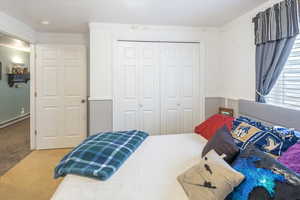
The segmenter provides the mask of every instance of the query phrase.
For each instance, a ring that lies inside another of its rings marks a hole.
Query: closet
[[[167,134],[192,133],[195,125],[199,123],[201,119],[202,110],[201,106],[203,95],[200,91],[200,47],[199,43],[180,43],[158,42],[142,42],[118,41],[116,45],[115,54],[115,61],[113,74],[114,82],[114,97],[113,101],[114,107],[114,130],[126,130],[137,129],[147,131],[152,135]]]

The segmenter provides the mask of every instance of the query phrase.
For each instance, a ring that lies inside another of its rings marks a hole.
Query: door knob
[[[86,102],[83,98],[81,101],[81,103],[85,103]]]

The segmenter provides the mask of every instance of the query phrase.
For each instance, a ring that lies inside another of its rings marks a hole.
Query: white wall
[[[198,41],[204,44],[205,50],[204,62],[205,68],[205,92],[206,96],[219,96],[218,88],[219,86],[219,77],[218,77],[220,68],[219,55],[219,31],[215,28],[195,28],[185,27],[163,26],[147,26],[114,24],[92,23],[90,25],[90,99],[95,100],[112,99],[112,61],[113,41],[117,39],[128,40],[139,40],[162,41]]]
[[[25,24],[19,21],[14,18],[9,16],[4,13],[0,12],[0,32],[13,36],[17,37],[23,40],[33,43],[35,42],[35,32],[32,28]]]
[[[42,44],[73,44],[88,45],[88,34],[83,34],[65,33],[37,33],[37,43]]]
[[[222,84],[220,84],[220,96],[228,98],[237,99],[241,99],[255,100],[255,56],[254,33],[254,26],[252,22],[252,18],[259,12],[262,11],[276,3],[280,2],[282,0],[270,0],[257,8],[236,19],[220,28],[220,32],[221,48],[222,52],[220,58],[221,64],[221,68]]]

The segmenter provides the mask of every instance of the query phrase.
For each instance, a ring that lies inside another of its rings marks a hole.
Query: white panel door
[[[36,103],[36,111],[37,149],[43,149],[60,148],[73,147],[79,144],[87,136],[87,123],[86,114],[87,110],[86,101],[86,51],[84,46],[67,45],[63,46],[51,45],[37,45],[36,90],[37,94]]]
[[[114,129],[119,130],[126,130],[139,129],[139,100],[138,77],[138,66],[139,54],[137,45],[134,43],[118,42],[118,59],[117,57],[118,64],[114,78],[115,78],[115,97],[116,109],[114,113],[117,120]]]
[[[114,106],[115,104],[114,113],[115,117],[114,128],[116,130],[128,130],[137,129],[146,131],[152,135],[159,134],[160,130],[159,90],[159,73],[158,58],[157,43],[125,42],[118,42],[117,46],[118,50],[118,55],[117,64],[114,75],[115,79],[114,94]]]
[[[181,90],[180,90],[182,83],[182,77],[181,70],[182,68],[179,62],[180,61],[179,56],[179,50],[177,44],[169,43],[161,44],[161,54],[160,52],[161,60],[161,90],[162,88],[161,95],[161,134],[173,134],[182,132],[181,119],[181,111],[180,107],[181,101]]]
[[[166,44],[161,44],[161,68],[162,72],[161,85],[161,121],[162,119],[161,130],[162,134],[192,133],[195,125],[201,120],[200,97],[200,83],[199,79],[200,75],[199,49],[198,44],[180,43],[168,43]]]
[[[139,103],[140,101],[139,124],[140,130],[146,131],[152,135],[156,135],[160,134],[160,100],[159,77],[160,77],[158,44],[156,43],[138,43],[139,51],[140,54],[139,57]]]

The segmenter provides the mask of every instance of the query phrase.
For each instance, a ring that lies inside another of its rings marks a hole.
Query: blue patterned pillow
[[[300,138],[300,132],[298,131],[294,131],[295,135],[299,138]]]
[[[229,200],[300,200],[300,177],[295,173],[276,161],[276,160],[264,153],[256,149],[254,146],[250,145],[243,151],[239,155],[232,165],[234,169],[240,172],[246,177],[244,181],[225,199]]]
[[[245,117],[240,117],[234,121],[233,132],[232,130],[232,135],[236,143],[242,150],[246,148],[249,144],[253,144],[259,149],[276,157],[281,156],[283,152],[287,151],[289,147],[295,144],[299,141],[299,138],[295,135],[294,131],[287,129],[278,129],[265,126],[258,122]]]
[[[240,117],[234,120],[233,123],[233,130],[234,130],[238,127],[240,123],[244,122],[258,128],[259,129],[267,131],[268,130],[272,129],[272,128],[265,125],[258,121],[256,121],[252,119],[242,116],[240,116]]]
[[[244,122],[242,122],[236,129],[232,131],[232,137],[234,138],[235,142],[242,150],[246,148],[249,144],[252,144],[256,146],[260,150],[273,155],[275,157],[281,156],[283,152],[287,151],[289,147],[290,147],[296,143],[300,139],[294,135],[283,135],[277,132],[273,131],[266,131],[258,129],[258,128]]]

